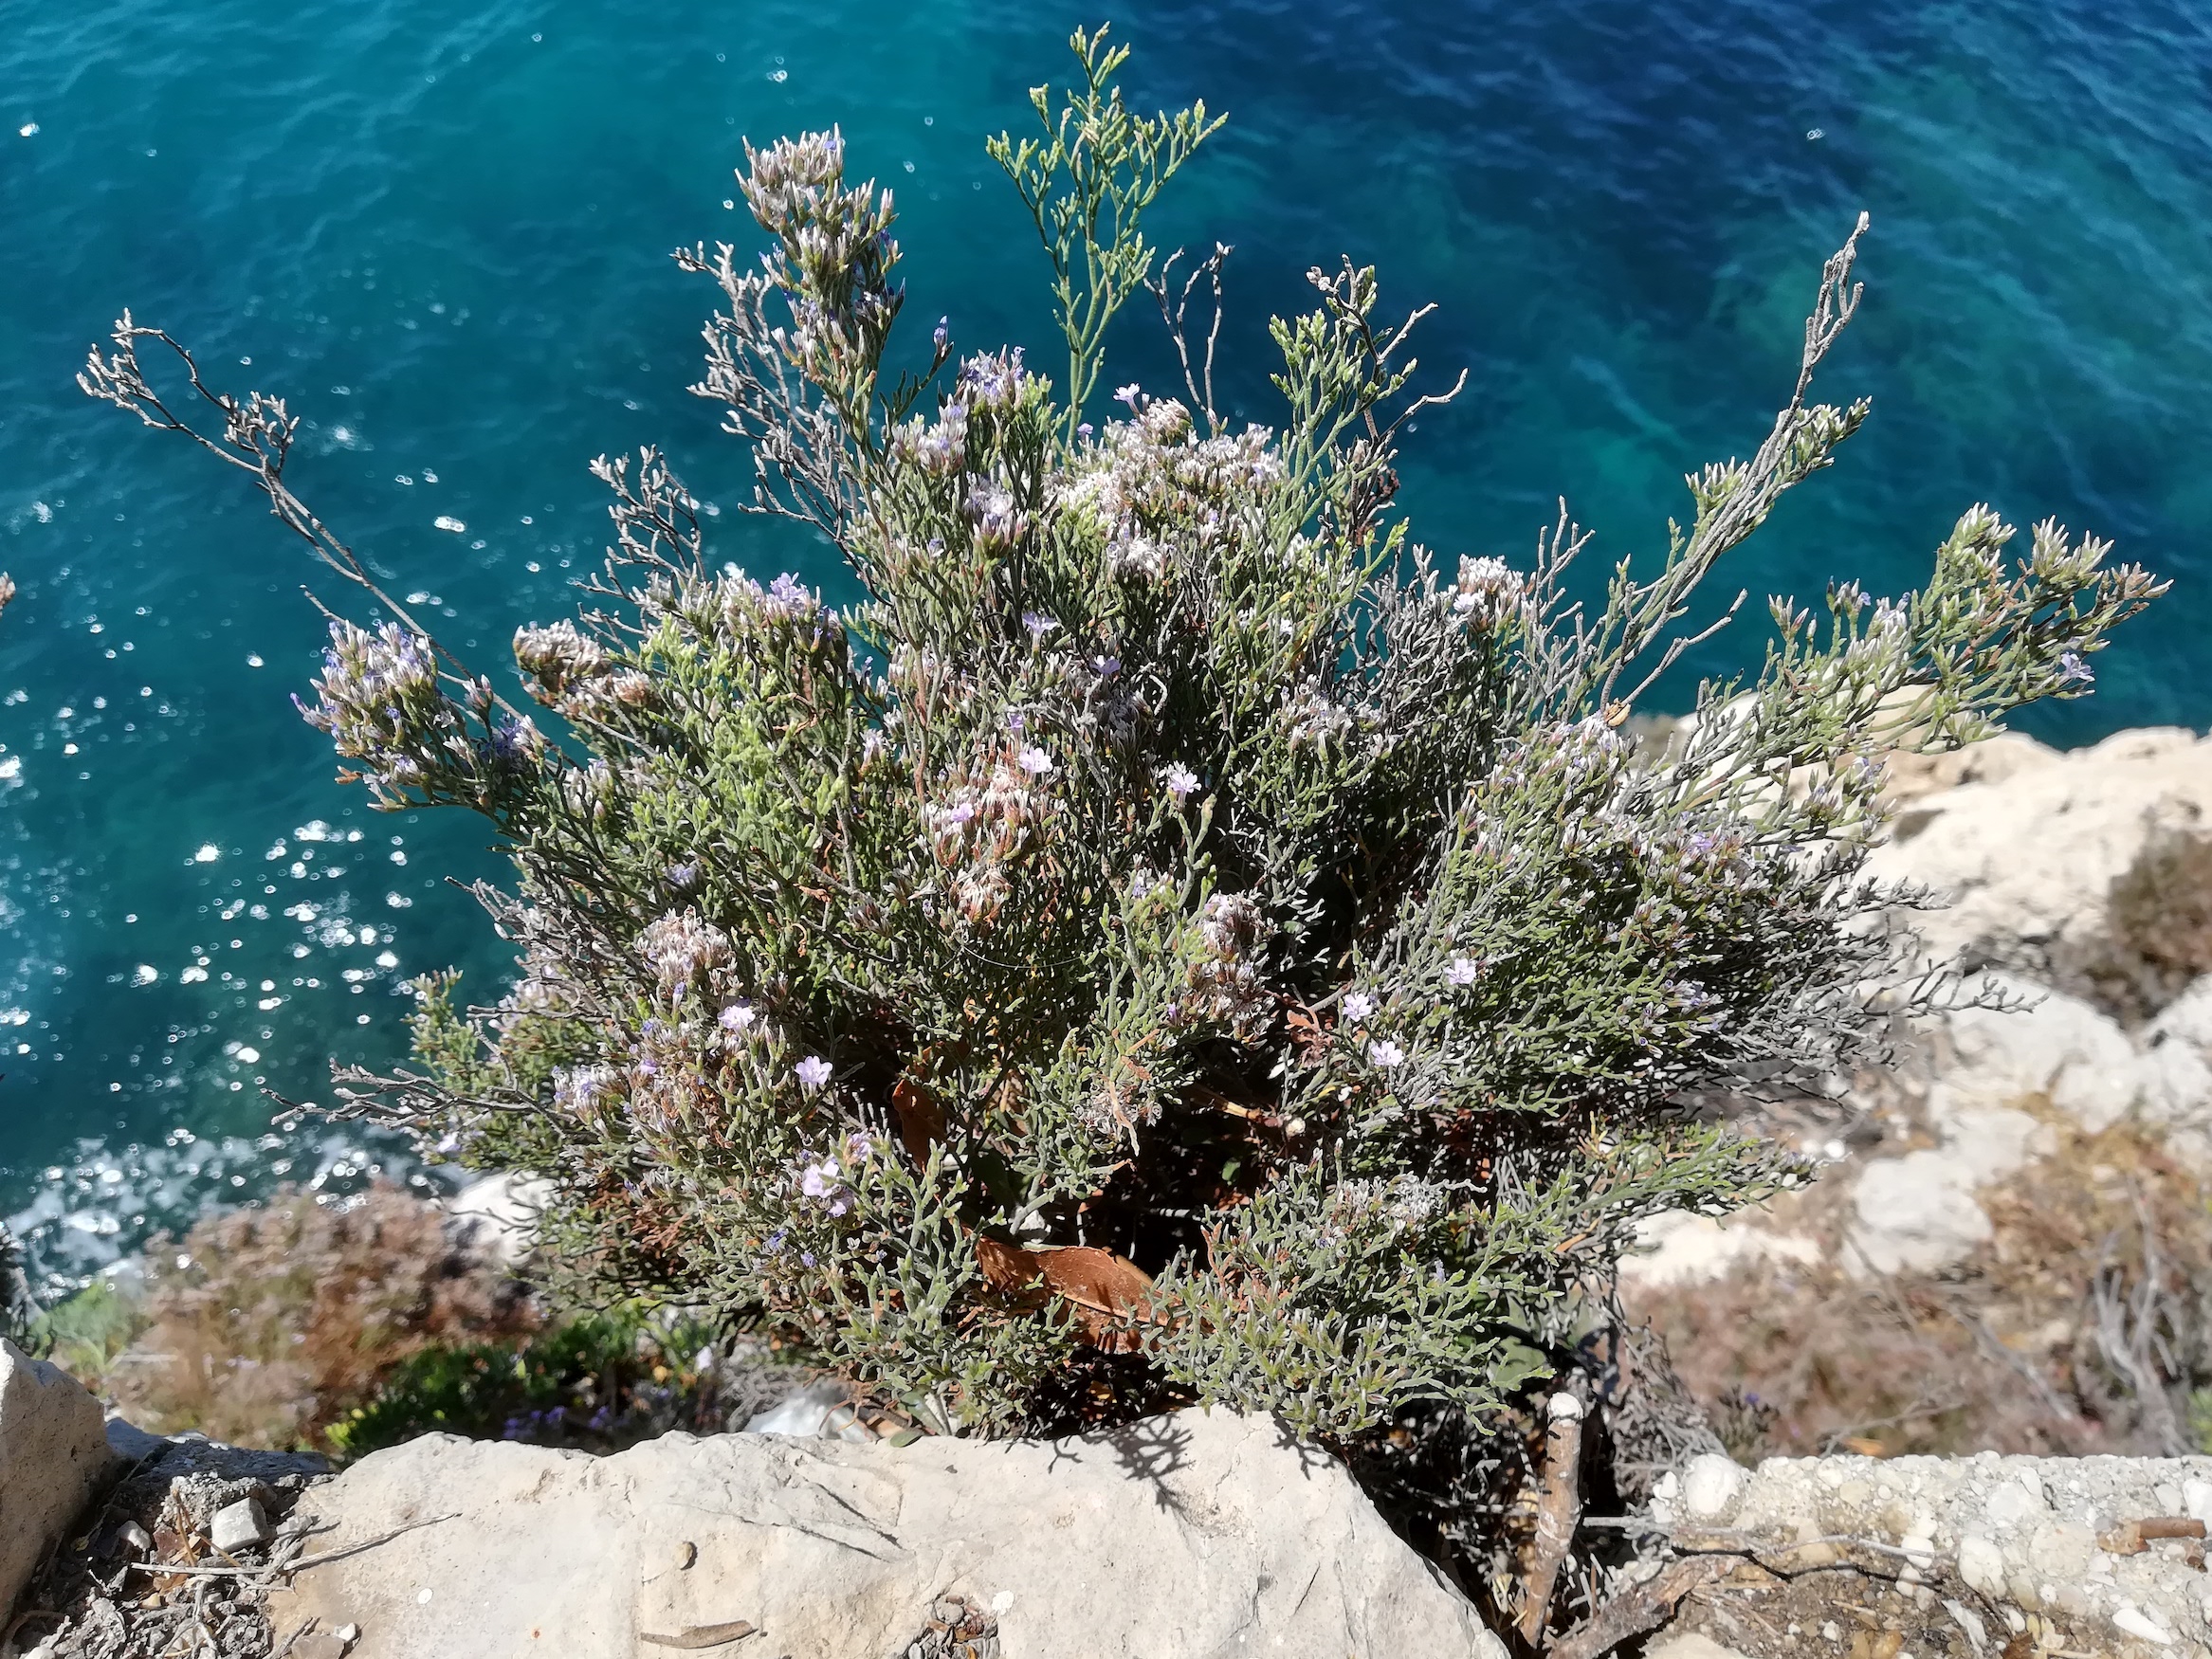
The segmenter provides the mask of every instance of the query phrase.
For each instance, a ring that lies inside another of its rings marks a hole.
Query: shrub
[[[704,1433],[741,1428],[752,1415],[786,1396],[800,1376],[789,1364],[778,1364],[757,1343],[732,1343],[711,1324],[680,1314],[662,1318],[633,1304],[565,1319],[520,1340],[438,1343],[412,1353],[382,1375],[367,1398],[330,1426],[326,1436],[331,1449],[348,1459],[432,1431],[609,1452],[676,1428]]]
[[[281,1193],[264,1209],[236,1211],[200,1220],[180,1241],[162,1234],[149,1244],[143,1304],[122,1334],[134,1343],[87,1377],[142,1426],[166,1433],[197,1428],[223,1442],[252,1447],[320,1447],[324,1430],[371,1395],[385,1372],[430,1345],[521,1337],[537,1328],[541,1315],[522,1285],[497,1267],[448,1245],[438,1207],[381,1185],[348,1206],[324,1206],[307,1193]],[[80,1364],[99,1358],[80,1340]]]
[[[1781,601],[1758,673],[1701,686],[1690,739],[1636,763],[1621,732],[1660,676],[1737,609],[1696,610],[1706,578],[1868,415],[1807,399],[1814,372],[1857,307],[1856,229],[1822,273],[1795,391],[1755,454],[1690,476],[1691,513],[1646,573],[1622,560],[1588,604],[1567,583],[1587,538],[1562,515],[1526,564],[1432,554],[1395,506],[1397,438],[1421,407],[1406,320],[1384,323],[1371,269],[1312,271],[1313,310],[1271,322],[1281,424],[1230,430],[1213,399],[1213,337],[1185,336],[1189,304],[1217,298],[1223,249],[1178,285],[1140,230],[1143,209],[1216,127],[1203,110],[1140,118],[1112,83],[1124,53],[1078,33],[1079,86],[1033,96],[1041,134],[990,144],[1040,232],[1068,356],[1057,386],[1013,349],[960,356],[942,321],[921,354],[892,351],[902,302],[890,192],[850,182],[835,129],[749,150],[739,185],[768,246],[678,252],[722,290],[699,387],[751,452],[758,511],[809,526],[844,559],[863,596],[840,611],[801,581],[719,570],[697,503],[656,451],[594,465],[612,493],[614,542],[576,619],[519,630],[514,648],[536,716],[458,661],[284,482],[296,421],[277,399],[216,392],[169,335],[122,319],[85,389],[242,466],[325,563],[382,607],[369,626],[339,620],[307,715],[382,808],[457,804],[486,815],[514,857],[516,889],[480,896],[521,953],[520,982],[491,1010],[426,986],[416,1068],[345,1076],[345,1106],[553,1183],[552,1243],[587,1269],[631,1290],[751,1314],[938,1431],[995,1434],[1128,1417],[1175,1400],[1224,1400],[1342,1445],[1426,1402],[1481,1418],[1552,1367],[1601,1303],[1623,1237],[1660,1209],[1724,1211],[1794,1177],[1788,1159],[1684,1111],[1689,1090],[1817,1087],[1879,1045],[1880,1012],[1938,995],[1861,862],[1880,821],[1884,746],[1953,747],[2023,702],[2086,690],[2090,657],[2156,584],[2047,522],[2010,566],[2011,528],[1977,505],[1937,548],[1928,586],[1892,602],[1841,584],[1817,611]],[[1106,324],[1142,285],[1153,289],[1183,362],[1181,390],[1098,397]],[[221,430],[199,432],[142,374],[145,342],[172,348]]]
[[[2131,1024],[2142,1024],[2157,1014],[2197,977],[2212,971],[2212,837],[2178,831],[2153,838],[2111,886],[2107,900],[2108,928],[2072,961],[2061,961],[2056,977],[2064,988],[2080,992]]]

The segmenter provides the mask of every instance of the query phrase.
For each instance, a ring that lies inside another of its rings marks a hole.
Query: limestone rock
[[[1620,1262],[1620,1280],[1626,1285],[1653,1288],[1705,1284],[1761,1260],[1811,1265],[1822,1259],[1821,1248],[1815,1239],[1799,1234],[1775,1231],[1762,1224],[1763,1216],[1756,1211],[1727,1218],[1714,1218],[1674,1210],[1646,1218],[1636,1229],[1634,1250]]]
[[[1708,1452],[1693,1457],[1685,1469],[1681,1489],[1681,1506],[1691,1520],[1707,1522],[1720,1522],[1727,1517],[1744,1489],[1747,1472],[1726,1454]]]
[[[540,1212],[552,1190],[549,1182],[503,1171],[472,1181],[443,1201],[448,1236],[458,1246],[485,1259],[513,1267],[526,1259],[534,1248]]]
[[[1948,908],[1920,915],[1915,921],[1939,959],[1971,950],[2031,972],[2101,938],[2108,929],[2108,892],[2150,843],[2168,834],[2212,830],[2212,741],[2183,728],[2127,731],[2089,748],[2038,760],[2001,778],[1967,783],[1911,802],[1900,815],[1890,841],[1874,852],[1872,874],[1935,888],[1951,902]]]
[[[2062,753],[2022,733],[2007,732],[1960,749],[1935,755],[1892,754],[1887,758],[1888,778],[1884,793],[1892,803],[1903,805],[1970,783],[1996,784],[2059,760]]]
[[[1687,1632],[1654,1642],[1645,1650],[1646,1659],[1743,1659],[1743,1655],[1700,1632]]]
[[[2038,1098],[2092,1133],[2110,1126],[2142,1102],[2149,1076],[2134,1043],[2119,1025],[2084,1001],[2007,975],[1992,973],[1974,976],[1972,987],[1990,991],[2017,1008],[1964,1008],[1943,1017],[1936,1036],[1940,1050],[1935,1069],[1941,1095],[1931,1091],[1930,1111],[1939,1121],[1946,1109],[1976,1105],[2012,1106],[2023,1100]]]
[[[1964,1260],[1994,1232],[1988,1217],[1971,1194],[1971,1168],[1940,1151],[1924,1150],[1867,1164],[1854,1192],[1855,1221],[1845,1260],[1849,1268],[1884,1274],[1930,1271]]]
[[[912,1640],[941,1598],[958,1596],[996,1616],[1001,1651],[1026,1659],[1204,1659],[1251,1654],[1337,1659],[1347,1653],[1504,1657],[1463,1597],[1393,1535],[1339,1465],[1293,1443],[1273,1420],[1192,1411],[1124,1429],[1051,1443],[923,1439],[905,1447],[759,1435],[667,1436],[610,1457],[435,1435],[369,1455],[311,1495],[305,1505],[338,1526],[317,1545],[332,1551],[423,1522],[365,1552],[303,1574],[271,1608],[279,1631],[316,1615],[322,1630],[360,1626],[352,1659],[497,1659],[558,1652],[568,1659],[654,1655],[669,1649],[647,1640],[745,1621],[764,1632],[763,1653],[800,1659],[874,1659]]]
[[[0,1339],[0,1620],[13,1604],[47,1549],[89,1502],[113,1465],[101,1407],[95,1397],[55,1365],[30,1359],[9,1341]]]
[[[1730,1524],[1741,1533],[1782,1540],[1809,1535],[1864,1540],[1909,1553],[1915,1568],[1940,1586],[1952,1580],[1989,1599],[1976,1618],[1995,1611],[2017,1632],[2028,1613],[2057,1620],[2052,1647],[2121,1655],[2146,1654],[2173,1643],[2176,1652],[2200,1651],[2212,1645],[2212,1613],[2203,1570],[2191,1565],[2185,1542],[2160,1542],[2130,1554],[2099,1541],[2129,1521],[2175,1514],[2188,1495],[2212,1496],[2212,1459],[2032,1458],[1984,1452],[1969,1458],[1776,1458],[1764,1461],[1746,1481]]]

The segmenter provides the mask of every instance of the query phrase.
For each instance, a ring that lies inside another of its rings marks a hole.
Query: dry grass
[[[1841,1268],[1840,1205],[1800,1212],[1791,1224],[1823,1232],[1831,1256],[1819,1267],[1763,1263],[1705,1285],[1641,1290],[1633,1308],[1667,1340],[1677,1370],[1737,1457],[1835,1451],[1958,1454],[1983,1449],[2038,1454],[2166,1453],[2196,1449],[2190,1396],[2212,1377],[2212,1216],[2203,1186],[2143,1130],[2125,1124],[2095,1135],[2061,1131],[2058,1152],[1982,1196],[1995,1237],[1961,1267],[1934,1275],[1855,1278]]]
[[[2151,843],[2111,888],[2108,898],[2108,931],[2079,962],[2060,964],[2060,987],[2086,996],[2131,1026],[2147,1021],[2200,975],[2212,971],[2212,837],[2175,833]]]
[[[144,1332],[107,1370],[103,1391],[142,1426],[167,1433],[193,1428],[226,1443],[252,1447],[319,1446],[323,1429],[369,1395],[379,1376],[430,1343],[503,1339],[535,1330],[540,1320],[524,1288],[497,1267],[450,1247],[437,1208],[392,1187],[378,1187],[346,1207],[320,1205],[308,1194],[282,1194],[265,1207],[203,1219],[180,1241],[160,1237],[149,1248]]]

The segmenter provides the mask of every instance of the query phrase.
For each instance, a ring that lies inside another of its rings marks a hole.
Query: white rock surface
[[[1821,1247],[1811,1237],[1771,1231],[1758,1210],[1720,1220],[1678,1210],[1649,1217],[1637,1226],[1633,1252],[1621,1259],[1620,1277],[1624,1285],[1657,1288],[1708,1283],[1736,1268],[1765,1260],[1809,1264],[1821,1260]]]
[[[1975,976],[1971,986],[1989,990],[2019,1008],[1964,1008],[1940,1019],[1931,1034],[1936,1047],[1929,1109],[1939,1125],[1947,1113],[1978,1106],[2014,1106],[2024,1100],[2040,1100],[2091,1133],[2108,1127],[2142,1103],[2150,1075],[2135,1044],[2118,1024],[2088,1003],[2011,975],[1993,973]]]
[[[1743,1491],[1747,1478],[1746,1470],[1725,1454],[1708,1452],[1693,1457],[1684,1470],[1680,1490],[1682,1510],[1691,1519],[1709,1523],[1726,1519]]]
[[[2131,1556],[2103,1548],[2098,1539],[2125,1522],[2175,1514],[2182,1497],[2196,1490],[2212,1502],[2212,1459],[2028,1458],[1984,1453],[1962,1459],[1839,1457],[1765,1460],[1750,1474],[1726,1522],[1732,1531],[1781,1541],[1817,1537],[1860,1539],[1909,1551],[1939,1592],[1953,1578],[1986,1598],[2002,1616],[2035,1613],[2056,1621],[2053,1642],[2067,1650],[2105,1654],[2201,1653],[2212,1647],[2212,1603],[2203,1571],[2187,1565],[2184,1544],[2163,1541]],[[1679,1512],[1660,1518],[1684,1525]]]
[[[534,1247],[540,1212],[552,1190],[549,1182],[503,1171],[472,1181],[443,1201],[448,1236],[458,1246],[477,1251],[480,1255],[513,1267],[525,1260]]]
[[[2002,960],[2028,963],[2094,939],[2107,929],[2109,889],[2152,840],[2170,833],[2212,830],[2212,741],[2184,728],[2126,731],[2092,747],[2060,755],[1914,801],[1901,814],[1892,840],[1873,855],[1873,874],[1934,887],[1952,900],[1949,908],[1919,916],[1918,923],[1939,958],[1979,946]]]
[[[84,1507],[113,1466],[101,1409],[96,1398],[56,1366],[29,1358],[11,1343],[0,1339],[0,1623],[49,1547]]]
[[[1855,1218],[1844,1258],[1847,1269],[1883,1274],[1930,1271],[1965,1259],[1994,1231],[1988,1216],[1973,1196],[1969,1167],[1938,1150],[1920,1150],[1896,1158],[1873,1160],[1861,1173],[1853,1195]]]
[[[644,1638],[744,1620],[765,1632],[754,1641],[768,1659],[876,1659],[918,1633],[933,1597],[958,1593],[998,1614],[1001,1652],[1023,1659],[1344,1659],[1344,1655],[1504,1658],[1464,1598],[1390,1532],[1338,1464],[1291,1443],[1272,1420],[1194,1411],[1113,1432],[1048,1444],[923,1439],[905,1448],[756,1435],[667,1436],[609,1458],[435,1435],[366,1456],[305,1503],[338,1527],[318,1548],[337,1550],[415,1522],[433,1522],[301,1577],[271,1610],[283,1632],[312,1613],[325,1630],[359,1625],[353,1659],[496,1659],[559,1653],[564,1659],[645,1658],[670,1650]]]

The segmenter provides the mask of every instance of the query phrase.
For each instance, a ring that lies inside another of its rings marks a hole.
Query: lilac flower
[[[1357,1025],[1362,1023],[1372,1015],[1377,1005],[1374,997],[1366,993],[1351,992],[1344,996],[1342,1006],[1344,1018],[1350,1023]]]
[[[1119,657],[1109,654],[1103,654],[1092,657],[1090,666],[1101,679],[1109,678],[1120,672],[1122,665]]]
[[[933,333],[933,342],[936,350],[941,353],[946,350],[949,342],[949,317],[941,317]]]
[[[752,1030],[757,1023],[757,1012],[749,1002],[739,1002],[723,1009],[718,1017],[718,1022],[722,1030],[734,1035],[742,1035]]]
[[[828,1061],[816,1055],[809,1055],[798,1063],[795,1069],[795,1074],[802,1086],[811,1091],[818,1089],[829,1082],[833,1068]]]
[[[2094,673],[2078,653],[2069,650],[2062,655],[2059,661],[2057,677],[2060,684],[2093,684]]]
[[[1162,785],[1179,808],[1197,787],[1199,781],[1196,774],[1180,762],[1176,762],[1167,767],[1161,775]]]
[[[874,1139],[867,1131],[855,1131],[848,1135],[846,1141],[846,1150],[848,1158],[856,1163],[866,1159],[874,1151]]]
[[[1033,776],[1041,776],[1051,773],[1056,767],[1051,757],[1042,749],[1034,746],[1022,748],[1017,757],[1017,761],[1023,771]]]
[[[1481,974],[1481,964],[1465,956],[1453,956],[1446,973],[1446,977],[1449,983],[1456,987],[1466,987],[1474,983]]]
[[[688,909],[658,919],[644,929],[635,944],[638,955],[652,971],[663,994],[677,995],[704,976],[730,964],[733,956],[728,935],[701,918],[695,910]]]
[[[1368,1053],[1369,1062],[1379,1069],[1387,1070],[1402,1065],[1406,1058],[1405,1050],[1395,1042],[1380,1038],[1369,1045]]]
[[[1041,642],[1047,633],[1056,630],[1060,626],[1056,620],[1046,614],[1033,611],[1027,611],[1022,613],[1021,622],[1034,641]]]
[[[1026,725],[1026,715],[1021,710],[1010,710],[1005,718],[1008,730],[1016,733],[1023,731]]]
[[[802,1196],[818,1204],[832,1217],[841,1217],[853,1207],[853,1194],[843,1179],[843,1172],[836,1158],[830,1156],[803,1167],[800,1176],[799,1186]]]
[[[1079,438],[1088,441],[1094,435],[1094,428],[1091,423],[1084,422],[1078,424],[1077,432]]]
[[[702,874],[702,867],[696,860],[670,865],[664,872],[665,879],[671,889],[681,892],[688,891],[699,884]]]
[[[1137,408],[1138,401],[1141,394],[1141,389],[1138,383],[1130,383],[1119,388],[1114,394],[1114,400],[1124,403],[1133,410]]]

